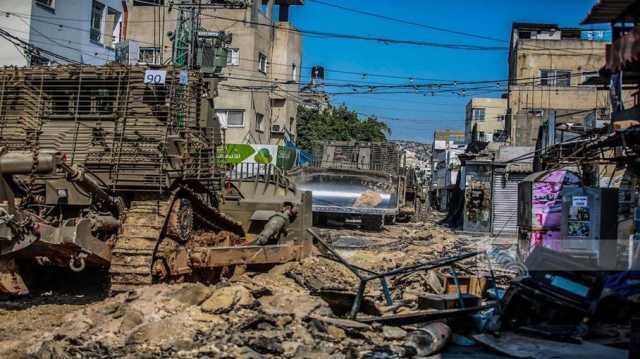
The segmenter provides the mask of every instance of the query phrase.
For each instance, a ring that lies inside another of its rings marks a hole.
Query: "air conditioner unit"
[[[116,63],[127,65],[133,65],[139,62],[140,49],[139,42],[132,40],[126,40],[116,44],[116,50],[115,59]]]
[[[279,125],[272,125],[271,128],[271,132],[274,133],[285,133],[285,129]]]
[[[588,131],[605,127],[607,122],[608,118],[605,111],[599,111],[601,110],[596,111],[594,110],[585,117],[583,123],[585,131]]]

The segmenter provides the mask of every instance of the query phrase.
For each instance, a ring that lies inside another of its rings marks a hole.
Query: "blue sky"
[[[325,0],[321,1],[438,27],[503,39],[503,43],[446,33],[357,14],[326,6],[311,0],[305,0],[305,5],[292,7],[290,20],[299,29],[434,42],[455,43],[489,46],[507,46],[512,22],[543,22],[576,27],[585,16],[596,0],[485,0],[481,1],[381,0]],[[381,43],[305,36],[303,50],[303,66],[320,65],[327,67],[326,83],[350,82],[409,83],[409,78],[443,79],[462,81],[507,79],[507,51],[467,51],[403,45],[386,45]],[[393,94],[389,95],[339,95],[332,98],[334,104],[344,103],[359,112],[378,115],[393,128],[391,138],[430,142],[435,128],[464,128],[464,107],[470,98],[456,95]],[[336,73],[331,70],[373,74],[406,75],[406,79],[393,79]],[[303,68],[303,74],[308,79],[309,69]]]

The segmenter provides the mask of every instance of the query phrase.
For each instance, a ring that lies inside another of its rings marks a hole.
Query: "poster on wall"
[[[567,236],[573,238],[577,237],[582,238],[590,237],[591,231],[590,212],[588,206],[588,196],[572,196],[572,204],[569,210],[568,225],[568,229]]]
[[[272,164],[282,169],[287,170],[292,168],[296,165],[299,151],[295,148],[272,145],[246,144],[228,144],[217,148],[217,160],[218,164],[224,164],[237,165],[243,163]]]

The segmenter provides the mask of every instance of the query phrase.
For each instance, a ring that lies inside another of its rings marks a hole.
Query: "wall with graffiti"
[[[560,250],[562,210],[562,204],[561,191],[566,186],[578,186],[581,182],[580,178],[575,173],[565,170],[557,170],[544,175],[533,183],[532,204],[532,228],[530,241],[530,250],[541,245],[554,250]]]

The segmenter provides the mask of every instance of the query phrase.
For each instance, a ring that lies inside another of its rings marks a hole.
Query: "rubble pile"
[[[322,256],[314,256],[301,261],[276,266],[264,273],[248,272],[212,286],[197,284],[154,285],[91,303],[52,309],[56,316],[41,313],[42,319],[53,321],[40,327],[30,327],[20,324],[20,317],[30,310],[14,311],[5,306],[0,315],[11,316],[16,321],[3,326],[8,335],[0,341],[0,357],[22,357],[29,354],[38,357],[105,357],[148,354],[153,357],[260,357],[264,355],[280,357],[359,357],[376,352],[412,355],[429,352],[434,341],[433,334],[416,326],[404,328],[373,323],[366,324],[346,319],[336,314],[330,302],[343,300],[338,294],[347,294],[344,306],[350,306],[357,279],[345,266]],[[405,244],[400,251],[396,245],[344,251],[354,263],[376,270],[386,270],[440,254],[450,244],[433,246],[427,242],[414,244],[422,238],[444,236],[453,246],[454,236],[426,226],[388,229],[386,234]],[[402,279],[393,290],[395,297],[405,303],[418,300],[411,292],[424,292],[423,275]],[[367,289],[366,299],[375,314],[401,312],[402,305],[385,308],[380,288],[370,285]],[[363,307],[363,316],[370,313]],[[348,232],[353,235],[364,234]]]
[[[376,279],[367,285],[357,318],[351,319],[350,312],[360,280],[343,264],[318,249],[316,255],[258,272],[247,271],[210,286],[197,283],[159,284],[110,297],[62,297],[48,293],[28,301],[20,300],[5,301],[0,308],[0,358],[109,358],[113,357],[220,358],[261,358],[266,357],[325,358],[387,358],[427,356],[440,351],[473,346],[474,351],[483,351],[479,343],[505,353],[530,350],[527,337],[507,332],[514,339],[509,343],[484,333],[519,327],[526,329],[525,306],[530,305],[518,298],[524,284],[499,294],[488,286],[489,278],[473,271],[484,263],[479,256],[456,262],[456,285],[447,266],[388,278],[392,305],[388,305],[381,285]],[[394,226],[375,236],[358,230],[324,230],[322,234],[350,264],[378,272],[388,271],[457,254],[470,249],[478,239],[466,237],[427,224]],[[586,346],[573,345],[573,350],[586,348],[615,356],[621,354],[608,347],[591,343]],[[510,303],[502,314],[490,303],[499,297]],[[536,339],[553,353],[563,348]],[[494,272],[512,273],[494,261]],[[506,282],[512,280],[505,274],[500,279]]]

